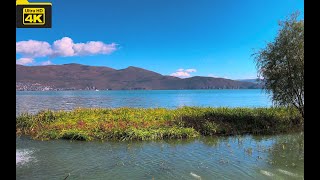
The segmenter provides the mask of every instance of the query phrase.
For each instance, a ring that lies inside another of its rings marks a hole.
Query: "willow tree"
[[[277,35],[273,41],[268,43],[265,47],[254,53],[256,65],[257,66],[259,79],[263,79],[262,82],[268,93],[272,92],[272,99],[274,104],[277,105],[297,108],[304,118],[304,20],[297,20],[299,14],[297,11],[285,20],[279,22],[280,28]]]

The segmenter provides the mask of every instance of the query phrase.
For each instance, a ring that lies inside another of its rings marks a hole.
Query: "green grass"
[[[304,125],[304,121],[298,112],[292,109],[280,108],[213,108],[191,107],[185,107],[174,109],[156,108],[152,109],[132,108],[100,109],[79,108],[72,111],[55,111],[47,110],[34,114],[23,113],[16,117],[16,135],[29,135],[35,139],[62,139],[81,140],[88,141],[97,139],[106,140],[150,140],[163,139],[186,138],[196,137],[200,135],[209,136],[219,135],[254,134],[271,134],[295,131],[303,131]]]

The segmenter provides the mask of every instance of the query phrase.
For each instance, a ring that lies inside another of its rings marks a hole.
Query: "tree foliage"
[[[273,42],[269,42],[265,47],[261,49],[256,53],[254,53],[256,65],[258,70],[258,75],[262,81],[267,92],[271,92],[274,105],[287,106],[295,106],[304,118],[304,20],[297,20],[299,13],[295,12],[284,21],[279,22],[280,29],[276,37]]]

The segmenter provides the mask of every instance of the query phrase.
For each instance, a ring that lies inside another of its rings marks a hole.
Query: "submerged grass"
[[[55,111],[47,110],[34,114],[22,113],[16,119],[16,134],[19,135],[23,134],[31,136],[36,139],[62,139],[81,140],[88,141],[96,139],[107,140],[153,140],[160,139],[189,138],[196,137],[200,135],[208,136],[219,135],[232,135],[249,133],[254,134],[270,134],[303,130],[304,121],[298,112],[292,109],[280,108],[214,108],[192,107],[184,107],[176,109],[154,108],[153,109],[133,108],[119,108],[113,109],[93,108],[81,108],[70,111]]]

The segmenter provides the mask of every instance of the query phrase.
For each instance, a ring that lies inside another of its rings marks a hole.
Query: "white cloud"
[[[16,53],[20,54],[24,57],[34,58],[39,57],[43,57],[51,55],[53,52],[52,48],[51,50],[51,46],[49,43],[41,41],[29,40],[27,41],[21,41],[16,43]]]
[[[53,65],[53,64],[49,59],[48,61],[44,61],[39,64],[41,65]]]
[[[108,44],[104,44],[103,42],[97,41],[90,41],[90,42],[83,44],[85,43],[81,43],[75,44],[74,45],[75,54],[80,56],[85,55],[106,54],[109,54],[116,50],[116,46],[118,46],[114,43]]]
[[[54,53],[52,54],[55,56],[63,56],[61,57],[74,56],[75,54],[75,52],[73,48],[74,44],[72,39],[68,37],[63,37],[62,39],[58,40],[56,40],[53,44]]]
[[[188,72],[178,71],[169,75],[182,78],[186,78],[191,76]]]
[[[188,73],[197,72],[197,70],[195,69],[186,69],[185,72],[190,72]]]
[[[113,52],[117,49],[117,44],[113,43],[109,44],[106,44],[100,41],[90,41],[86,43],[74,43],[72,39],[68,37],[61,38],[63,39],[58,40],[53,43],[53,51],[55,56],[61,56],[65,57],[72,56],[85,56],[90,55],[105,54],[109,54]]]
[[[16,64],[25,65],[31,64],[34,63],[34,59],[30,58],[21,58],[16,60]]]
[[[191,73],[198,71],[195,69],[183,69],[181,68],[179,69],[175,72],[169,75],[172,76],[178,77],[180,78],[184,78],[191,77]]]
[[[21,54],[23,58],[27,58],[48,57],[62,57],[83,56],[103,54],[110,54],[117,50],[117,44],[113,43],[109,44],[106,44],[100,41],[91,41],[84,43],[74,43],[72,39],[68,37],[63,37],[62,39],[56,40],[51,46],[48,42],[42,41],[30,40],[26,41],[22,41],[16,42],[16,53]]]

